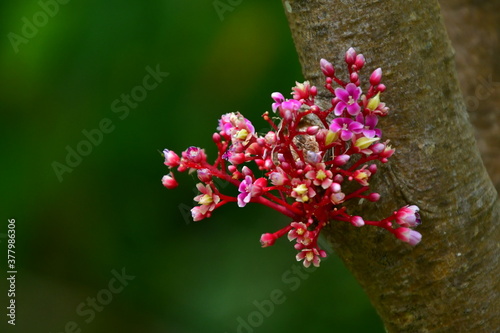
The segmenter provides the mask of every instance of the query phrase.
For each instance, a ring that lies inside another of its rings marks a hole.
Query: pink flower
[[[413,205],[410,206],[408,205],[401,208],[396,212],[395,216],[396,218],[396,222],[403,227],[413,227],[417,226],[421,224],[421,221],[419,213],[418,214],[419,209],[417,206]]]
[[[336,133],[340,131],[340,137],[343,141],[347,141],[351,139],[354,134],[358,134],[363,130],[363,125],[358,122],[353,120],[349,118],[335,118],[332,122],[329,127],[331,131]]]
[[[168,175],[163,176],[162,180],[162,184],[167,188],[170,189],[174,189],[178,186],[178,182],[174,179],[174,177],[172,173],[171,173]]]
[[[378,117],[375,115],[367,115],[365,118],[361,113],[356,116],[356,121],[362,124],[364,124],[364,126],[362,130],[363,135],[368,138],[372,138],[376,136],[381,137],[382,133],[380,129],[375,128],[378,122]]]
[[[360,112],[361,108],[357,102],[362,92],[361,89],[354,84],[350,83],[346,85],[345,89],[339,88],[335,89],[335,95],[340,101],[336,105],[334,110],[334,114],[338,116],[342,115],[343,111],[347,108],[347,112],[351,115],[356,115]]]
[[[252,180],[252,176],[247,175],[241,182],[238,189],[240,193],[237,197],[238,207],[244,207],[248,203],[249,203],[252,197],[260,196],[264,191],[265,186],[267,185],[267,181],[265,178],[261,178],[257,179],[253,184]]]
[[[294,186],[292,189],[291,196],[296,199],[297,202],[307,202],[317,194],[311,186],[311,181],[307,179],[302,181],[296,178],[292,180],[292,185]]]
[[[413,246],[417,244],[421,241],[422,235],[418,232],[409,228],[401,227],[394,230],[394,233],[397,238],[403,241],[408,243]]]
[[[380,156],[386,158],[386,159],[393,155],[395,151],[390,145],[386,144],[385,145],[384,149],[380,154]]]
[[[287,99],[280,104],[279,109],[279,113],[280,117],[282,117],[284,121],[288,123],[292,122],[296,115],[302,104],[300,101],[293,99],[287,100],[289,99]]]
[[[345,196],[346,195],[342,192],[337,192],[339,193],[333,193],[330,197],[331,202],[336,205],[340,204],[340,203],[344,202]]]
[[[164,164],[169,167],[177,167],[180,163],[180,157],[174,152],[170,150],[166,149],[164,149],[163,154],[165,158],[165,160]]]
[[[198,179],[203,182],[206,183],[210,182],[212,179],[212,175],[208,168],[207,170],[206,168],[204,169],[198,169],[197,172]]]
[[[367,186],[369,185],[368,181],[371,175],[371,172],[363,167],[362,169],[355,170],[353,173],[353,177],[357,182],[363,186]]]
[[[199,164],[199,163],[204,162],[206,162],[206,156],[204,150],[200,148],[191,146],[193,147],[189,147],[186,151],[182,152],[182,157],[186,159],[187,161]]]
[[[285,100],[284,96],[280,93],[279,92],[275,92],[271,94],[271,96],[274,100],[276,102],[272,104],[272,108],[273,112],[277,112],[276,111],[281,105]]]
[[[324,163],[320,163],[316,165],[316,168],[318,169],[309,171],[305,174],[305,177],[312,180],[314,185],[319,186],[320,186],[324,189],[327,189],[333,182],[332,178],[333,174],[330,170],[326,170],[326,167]]]
[[[304,249],[299,253],[296,256],[297,261],[304,260],[303,263],[304,267],[308,268],[312,262],[315,267],[319,267],[320,261],[321,261],[320,256],[322,257],[326,257],[326,252],[324,251],[318,251],[318,249],[314,248],[311,249],[308,248]]]
[[[234,113],[230,113],[223,115],[219,121],[219,125],[217,128],[223,136],[227,138],[229,137],[234,141],[245,141],[255,134],[255,129],[251,122],[238,112]]]
[[[313,97],[317,94],[317,90],[315,86],[311,87],[309,81],[306,81],[303,83],[296,82],[296,86],[292,88],[292,91],[293,99],[297,100],[306,99],[307,99],[312,96]]]
[[[280,186],[285,184],[286,183],[288,179],[284,171],[279,167],[278,168],[277,166],[276,171],[272,172],[269,174],[269,178],[272,184],[276,186]]]
[[[291,223],[292,229],[288,232],[288,237],[289,241],[296,239],[298,240],[296,241],[302,243],[300,242],[304,241],[304,237],[307,236],[308,231],[307,228],[306,224],[302,222],[293,222]]]
[[[204,215],[208,212],[213,211],[218,203],[220,202],[220,198],[217,194],[213,193],[212,189],[209,184],[205,186],[201,183],[196,184],[196,188],[202,193],[193,199],[200,204],[199,209],[200,213]]]

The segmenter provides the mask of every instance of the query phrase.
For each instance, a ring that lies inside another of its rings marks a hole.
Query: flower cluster
[[[218,149],[218,156],[213,164],[209,163],[203,148],[189,147],[180,156],[168,149],[164,149],[165,165],[179,171],[196,172],[200,182],[197,186],[200,194],[193,199],[199,204],[191,210],[194,222],[210,217],[214,210],[229,202],[235,202],[241,208],[252,202],[263,204],[291,218],[292,222],[281,230],[263,234],[260,241],[263,247],[273,245],[278,238],[287,235],[299,252],[296,257],[306,267],[319,265],[326,252],[318,247],[318,238],[322,228],[334,221],[345,221],[357,227],[368,225],[382,227],[399,239],[412,245],[420,242],[421,234],[412,229],[421,223],[417,206],[409,205],[401,208],[388,217],[379,221],[367,220],[360,216],[351,216],[343,202],[363,199],[373,202],[379,201],[380,194],[370,191],[369,183],[371,178],[377,171],[376,161],[386,163],[395,150],[386,142],[382,142],[382,132],[377,126],[379,118],[388,115],[388,108],[379,100],[386,87],[381,83],[382,71],[379,67],[370,75],[368,91],[362,92],[359,72],[365,64],[364,56],[351,48],[346,53],[345,60],[349,74],[349,81],[345,82],[336,76],[334,66],[323,58],[320,62],[321,69],[326,78],[324,87],[332,94],[331,107],[323,109],[315,103],[317,88],[308,82],[298,83],[292,89],[292,99],[287,99],[280,93],[272,93],[272,111],[277,115],[272,117],[267,111],[263,116],[273,129],[267,133],[257,134],[251,122],[238,112],[223,115],[212,138]],[[214,177],[227,181],[238,189],[239,194],[235,197],[221,193],[214,181]],[[177,187],[177,183],[172,172],[162,178],[163,185],[169,189]],[[249,162],[255,165],[254,171],[248,167]]]

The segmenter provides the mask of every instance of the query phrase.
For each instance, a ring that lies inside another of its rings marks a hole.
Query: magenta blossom
[[[189,161],[190,162],[194,163],[198,163],[206,161],[206,156],[204,151],[205,150],[200,148],[191,146],[186,151],[182,152],[182,157]]]
[[[271,94],[271,96],[274,100],[276,102],[272,104],[272,108],[273,112],[277,112],[276,111],[281,105],[285,100],[284,96],[280,93],[279,92],[275,92]]]
[[[362,93],[361,89],[354,84],[350,83],[346,85],[345,89],[339,88],[335,89],[335,95],[340,101],[336,105],[334,111],[335,115],[340,116],[346,108],[348,113],[353,116],[357,115],[360,112],[361,108],[357,102]]]
[[[382,136],[382,133],[380,129],[374,127],[376,126],[378,122],[378,118],[377,116],[372,114],[364,117],[361,113],[356,116],[356,121],[362,124],[364,124],[364,126],[362,130],[363,135],[368,138],[374,138],[375,136],[380,137]]]
[[[251,135],[255,134],[255,129],[251,122],[238,112],[234,113],[230,113],[223,115],[219,121],[218,129],[223,136],[230,137],[234,140],[244,141]]]
[[[253,182],[252,181],[252,177],[248,174],[241,182],[238,189],[240,193],[237,197],[238,207],[244,207],[248,203],[249,203],[252,197],[256,197],[262,194],[267,182],[265,178],[260,178]]]
[[[347,141],[352,138],[353,134],[358,134],[362,132],[363,126],[362,124],[349,118],[335,118],[330,125],[330,130],[334,132],[340,132],[340,137],[343,141]]]

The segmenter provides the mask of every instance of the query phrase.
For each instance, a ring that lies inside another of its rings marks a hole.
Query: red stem
[[[300,215],[283,206],[269,200],[261,196],[257,197],[251,198],[251,202],[254,202],[262,204],[271,208],[283,214],[284,215],[289,217],[297,221],[300,217]]]

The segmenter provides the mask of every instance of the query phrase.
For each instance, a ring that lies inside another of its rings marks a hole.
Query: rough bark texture
[[[498,192],[500,192],[500,45],[500,1],[440,0],[442,12],[448,33],[454,47],[459,81],[470,117],[476,131],[476,139],[486,168]]]
[[[445,31],[437,0],[403,1],[397,0],[371,1],[283,0],[284,5],[305,78],[320,88],[324,85],[319,65],[320,57],[333,62],[339,74],[345,67],[343,61],[345,51],[352,46],[367,58],[364,81],[374,68],[383,67],[383,81],[388,88],[382,99],[391,108],[389,117],[384,118],[379,125],[397,150],[387,165],[382,166],[371,185],[383,196],[378,203],[353,204],[349,207],[350,211],[373,219],[386,217],[394,210],[406,204],[417,204],[421,209],[423,224],[418,229],[423,235],[423,241],[414,248],[395,239],[389,233],[369,227],[355,228],[345,223],[335,222],[326,230],[328,240],[367,293],[389,332],[498,332],[500,325],[500,268],[499,263],[500,245],[500,202],[481,160],[456,77],[452,49]]]

